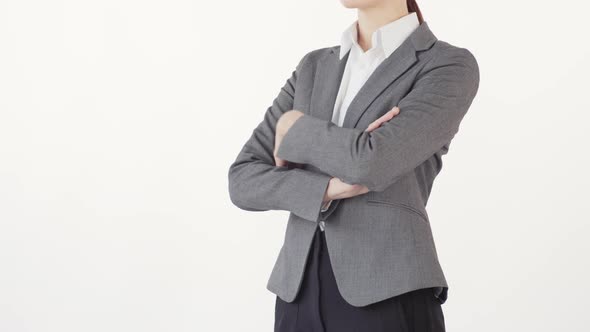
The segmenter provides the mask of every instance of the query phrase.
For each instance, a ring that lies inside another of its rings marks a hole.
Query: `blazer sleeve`
[[[437,55],[418,77],[409,93],[398,102],[400,113],[391,120],[370,132],[355,128],[339,127],[331,122],[307,115],[298,118],[284,136],[277,153],[280,158],[297,163],[312,164],[322,171],[351,184],[362,184],[372,191],[383,191],[401,176],[415,168],[438,151],[452,139],[457,132],[461,121],[471,104],[477,92],[479,84],[479,67],[473,54],[465,48],[456,48]]]
[[[292,109],[294,100],[296,83],[299,71],[309,53],[302,58],[273,101],[266,111],[262,120],[253,131],[234,161],[230,166],[228,172],[228,185],[231,202],[242,210],[255,211],[280,210],[290,211],[302,218],[313,221],[318,221],[323,198],[331,176],[320,172],[288,167],[277,167],[274,160],[274,152],[275,130],[277,121],[283,113]]]

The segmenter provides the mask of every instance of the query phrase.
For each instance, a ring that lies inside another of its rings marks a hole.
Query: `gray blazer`
[[[363,306],[419,288],[433,287],[435,296],[443,303],[447,300],[448,285],[438,260],[426,206],[433,182],[442,167],[442,156],[448,152],[450,143],[477,92],[479,84],[479,67],[471,51],[437,39],[424,21],[372,74],[350,104],[342,128],[330,121],[338,89],[348,56],[339,60],[339,45],[310,51],[301,60],[230,167],[228,174],[230,199],[237,207],[250,211],[281,210],[290,211],[284,241],[267,284],[267,289],[289,303],[294,300],[299,290],[313,235],[321,220],[325,220],[325,236],[336,281],[342,297],[353,306]],[[321,212],[322,198],[331,177],[337,177],[345,182],[366,185],[370,192],[347,199],[334,200],[327,211]],[[275,125],[281,115],[292,108],[304,112],[285,135],[277,153],[283,159],[304,165],[300,168],[275,166],[273,156]],[[395,106],[399,106],[401,113],[371,132],[365,132],[366,126]]]

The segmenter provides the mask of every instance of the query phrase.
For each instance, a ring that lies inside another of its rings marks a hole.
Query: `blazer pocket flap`
[[[388,206],[394,208],[404,209],[408,212],[413,213],[421,217],[424,221],[429,222],[428,214],[425,207],[400,200],[394,199],[390,197],[386,197],[382,196],[375,192],[368,192],[366,196],[366,200],[367,204],[372,205],[383,205]]]

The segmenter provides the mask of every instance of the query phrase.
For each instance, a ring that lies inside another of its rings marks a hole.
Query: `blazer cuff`
[[[329,205],[326,211],[322,211],[320,216],[320,220],[327,220],[331,214],[335,211],[339,204],[342,199],[338,199],[334,200],[331,200]]]
[[[329,208],[332,202],[332,200],[331,200],[329,201],[328,201],[324,204],[322,205],[321,212],[326,212]]]
[[[282,159],[297,163],[310,164],[310,159],[306,157],[314,149],[319,148],[322,142],[316,142],[318,135],[314,134],[320,132],[326,129],[327,121],[306,114],[298,118],[291,126],[283,137],[277,151],[277,156]]]
[[[302,177],[298,183],[299,188],[293,188],[294,197],[292,197],[291,212],[292,212],[300,217],[311,221],[318,222],[320,219],[324,196],[328,186],[329,182],[332,177],[326,174],[308,171],[305,177]]]

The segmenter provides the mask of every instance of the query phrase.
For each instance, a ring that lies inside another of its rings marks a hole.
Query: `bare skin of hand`
[[[349,184],[344,182],[338,178],[332,177],[330,180],[323,199],[323,203],[331,200],[349,198],[366,193],[370,190],[365,185],[359,184]],[[304,116],[304,112],[293,110],[284,113],[277,122],[275,139],[274,156],[275,162],[277,166],[290,166],[299,167],[302,165],[283,160],[276,155],[282,139],[286,133],[293,124],[300,116]],[[371,123],[369,125],[365,130],[369,132],[375,130],[387,121],[393,119],[400,111],[399,107],[395,107]]]

